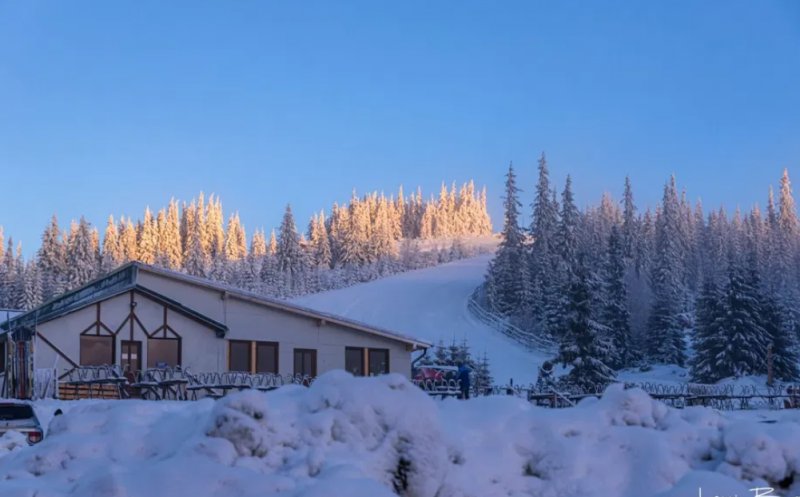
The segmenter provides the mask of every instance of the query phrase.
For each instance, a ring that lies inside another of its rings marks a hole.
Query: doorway
[[[130,373],[135,374],[141,370],[142,362],[141,352],[142,352],[142,341],[121,341],[121,365],[123,373],[127,375]]]

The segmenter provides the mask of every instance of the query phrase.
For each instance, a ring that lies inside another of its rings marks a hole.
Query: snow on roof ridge
[[[314,309],[291,302],[270,297],[207,278],[191,275],[181,272],[136,261],[132,261],[124,266],[133,265],[139,268],[158,274],[162,274],[195,283],[199,285],[216,289],[283,308],[290,311],[298,311],[318,318],[347,326],[351,326],[359,328],[363,331],[381,335],[415,345],[419,345],[425,348],[432,347],[431,343],[394,331],[349,318]]]

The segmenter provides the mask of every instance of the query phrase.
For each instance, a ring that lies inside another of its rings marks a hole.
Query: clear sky
[[[302,229],[312,211],[348,199],[351,189],[394,191],[400,183],[436,191],[441,181],[473,179],[489,188],[492,215],[499,227],[502,176],[510,159],[518,166],[527,206],[535,182],[535,158],[545,149],[556,182],[572,172],[579,203],[595,202],[604,190],[619,194],[624,176],[630,173],[639,204],[656,202],[665,179],[674,172],[693,200],[701,195],[705,206],[763,204],[767,189],[787,166],[800,185],[800,1],[520,2],[417,1],[383,2],[23,1],[0,1],[0,224],[31,252],[53,211],[64,221],[83,214],[102,227],[108,213],[139,216],[145,205],[160,207],[172,196],[185,200],[200,191],[220,194],[227,211],[238,210],[247,228],[276,226],[286,202],[292,202]]]

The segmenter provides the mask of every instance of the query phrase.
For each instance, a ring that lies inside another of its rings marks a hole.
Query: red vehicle
[[[428,365],[424,366],[421,366],[415,370],[414,380],[419,381],[431,380],[437,382],[456,379],[458,368],[454,366],[447,366]]]

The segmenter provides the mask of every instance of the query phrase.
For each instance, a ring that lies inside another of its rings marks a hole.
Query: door
[[[135,373],[141,370],[142,361],[141,358],[142,345],[141,341],[122,341],[121,346],[121,366],[124,373]]]

